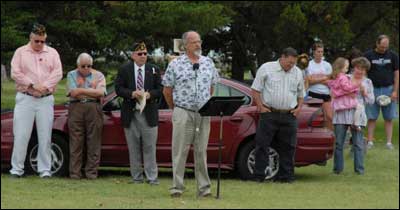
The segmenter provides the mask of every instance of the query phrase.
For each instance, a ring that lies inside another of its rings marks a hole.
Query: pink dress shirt
[[[332,101],[331,104],[334,111],[350,109],[357,107],[358,102],[357,101],[356,97],[353,97],[352,94],[356,95],[359,90],[359,86],[353,84],[350,79],[349,77],[342,73],[340,73],[335,80],[331,80],[327,83],[330,89],[332,97]]]
[[[57,51],[53,48],[45,45],[42,51],[38,52],[34,51],[29,43],[21,47],[16,50],[12,59],[11,64],[11,77],[16,81],[16,87],[17,91],[22,92],[27,92],[32,93],[33,89],[29,88],[29,84],[40,84],[46,87],[49,93],[53,93],[57,84],[62,78],[63,73],[62,68],[60,57]]]

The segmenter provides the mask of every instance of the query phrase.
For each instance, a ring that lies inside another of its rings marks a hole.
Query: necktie
[[[137,90],[142,90],[143,88],[143,82],[142,71],[139,67],[138,71],[137,82]]]

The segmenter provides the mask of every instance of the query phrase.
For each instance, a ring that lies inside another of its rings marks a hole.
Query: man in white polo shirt
[[[303,103],[304,89],[304,80],[301,70],[295,66],[297,58],[297,51],[290,47],[283,50],[281,57],[278,61],[268,62],[262,65],[257,72],[257,74],[252,86],[253,92],[253,97],[256,102],[260,116],[256,134],[255,166],[254,179],[258,182],[263,182],[266,176],[265,171],[269,161],[269,148],[272,141],[277,141],[277,151],[279,154],[279,172],[273,180],[277,182],[290,183],[294,181],[294,160],[297,135],[297,116]]]

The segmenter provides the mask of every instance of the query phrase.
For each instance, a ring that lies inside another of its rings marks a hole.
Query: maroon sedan
[[[215,96],[245,96],[245,104],[232,116],[224,117],[222,156],[222,169],[236,171],[242,179],[249,179],[253,171],[255,162],[254,155],[256,126],[258,121],[258,116],[256,105],[251,96],[251,89],[248,85],[222,78],[215,89]],[[324,165],[332,156],[334,141],[333,133],[323,127],[323,118],[320,107],[322,101],[314,100],[306,101],[298,118],[297,147],[295,161],[297,166],[304,166],[312,164]],[[113,90],[109,90],[109,94],[105,97],[103,109],[104,113],[104,122],[101,157],[101,166],[129,166],[129,157],[123,128],[120,121],[120,110],[121,98],[117,97]],[[67,105],[55,105],[52,147],[52,172],[57,175],[67,175],[69,162],[68,129],[67,124],[68,112]],[[165,107],[165,103],[160,102],[159,115],[159,133],[157,145],[157,162],[160,167],[172,167],[171,152],[172,125],[171,118],[173,112]],[[13,143],[13,112],[1,112],[1,159],[2,167],[9,167]],[[211,124],[211,130],[208,147],[208,168],[218,168],[218,146],[220,125],[218,117],[212,117]],[[37,171],[37,134],[33,132],[28,148],[25,169],[29,172]],[[270,153],[270,165],[266,168],[268,180],[276,175],[279,169],[279,155],[272,146]],[[194,167],[192,149],[187,160],[187,167]]]

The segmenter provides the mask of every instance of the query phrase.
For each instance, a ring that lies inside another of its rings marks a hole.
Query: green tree
[[[281,50],[286,47],[291,46],[297,49],[300,53],[304,52],[308,53],[316,37],[325,43],[327,61],[331,62],[338,56],[344,56],[352,47],[356,47],[363,51],[367,50],[373,46],[378,35],[384,33],[389,35],[392,39],[391,46],[398,52],[399,18],[399,1],[373,1],[369,2],[333,1],[261,2],[241,2],[227,2],[221,3],[234,11],[233,21],[230,25],[229,47],[225,48],[225,52],[232,52],[232,78],[243,81],[243,71],[250,69],[254,77],[258,67],[265,62],[277,59]]]
[[[122,61],[121,52],[126,55],[135,41],[143,40],[147,42],[150,49],[163,45],[167,50],[172,48],[172,39],[180,37],[183,32],[189,30],[195,30],[204,35],[210,32],[214,29],[228,24],[231,19],[224,6],[205,2],[106,2],[87,1],[73,2],[35,2],[27,1],[25,2],[1,2],[2,62],[8,64],[16,48],[28,42],[28,36],[33,22],[39,22],[47,26],[48,38],[48,43],[59,51],[63,63],[64,71],[68,71],[75,67],[75,60],[79,53],[84,52],[92,53],[95,57],[106,57],[106,62],[117,61]]]

